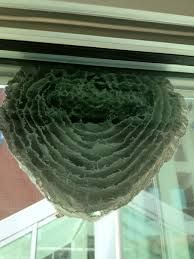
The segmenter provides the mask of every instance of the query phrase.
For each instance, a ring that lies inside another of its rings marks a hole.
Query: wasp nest
[[[9,83],[6,89],[6,99],[0,110],[0,125],[10,149],[22,168],[51,202],[52,201],[61,215],[65,214],[89,219],[101,216],[128,203],[131,199],[149,184],[152,178],[159,170],[162,165],[171,158],[178,144],[179,140],[185,133],[187,122],[184,100],[179,94],[175,93],[169,81],[161,76],[149,73],[106,68],[70,65],[56,69],[46,69],[38,67],[25,69],[21,69]]]

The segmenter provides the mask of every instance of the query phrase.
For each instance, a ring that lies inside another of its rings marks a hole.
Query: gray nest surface
[[[181,137],[185,134],[187,124],[186,107],[182,96],[174,92],[173,87],[168,80],[161,76],[145,72],[72,65],[68,65],[61,68],[51,69],[45,69],[41,67],[27,68],[22,68],[8,84],[6,91],[6,99],[0,110],[0,125],[10,149],[22,168],[45,195],[56,207],[60,215],[67,215],[91,219],[95,219],[126,204],[137,194],[149,184],[154,175],[158,172],[162,165],[172,157]]]

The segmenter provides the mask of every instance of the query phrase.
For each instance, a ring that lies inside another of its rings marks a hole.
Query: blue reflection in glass
[[[0,132],[0,145],[3,144],[4,140],[4,137],[1,131]]]

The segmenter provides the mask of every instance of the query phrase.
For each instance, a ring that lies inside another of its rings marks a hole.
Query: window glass
[[[194,99],[190,98],[185,98],[187,102],[188,107],[189,123],[186,134],[183,138],[179,147],[172,159],[164,165],[149,187],[134,198],[134,200],[125,207],[121,209],[121,219],[123,246],[123,253],[124,259],[133,258],[147,258],[151,259],[160,258],[170,258],[185,259],[194,258],[194,171],[194,111]]]
[[[64,218],[57,219],[52,222],[41,227],[38,230],[37,246],[36,259],[49,259],[47,258],[58,259],[62,258],[67,259],[80,258],[94,259],[94,237],[93,224],[82,220],[73,218],[63,217]]]
[[[18,240],[13,241],[2,247],[0,247],[0,259],[12,259],[10,258],[19,259],[28,259],[30,258],[31,246],[31,233],[29,233],[20,238],[16,239]]]

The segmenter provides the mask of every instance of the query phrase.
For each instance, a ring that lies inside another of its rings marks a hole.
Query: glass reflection
[[[124,259],[132,258],[137,259],[143,258],[156,259],[160,258],[187,259],[194,258],[194,158],[194,98],[186,99],[188,107],[189,123],[186,135],[184,136],[176,153],[172,159],[161,168],[160,172],[146,190],[142,192],[127,206],[121,210],[123,245],[123,255]]]

